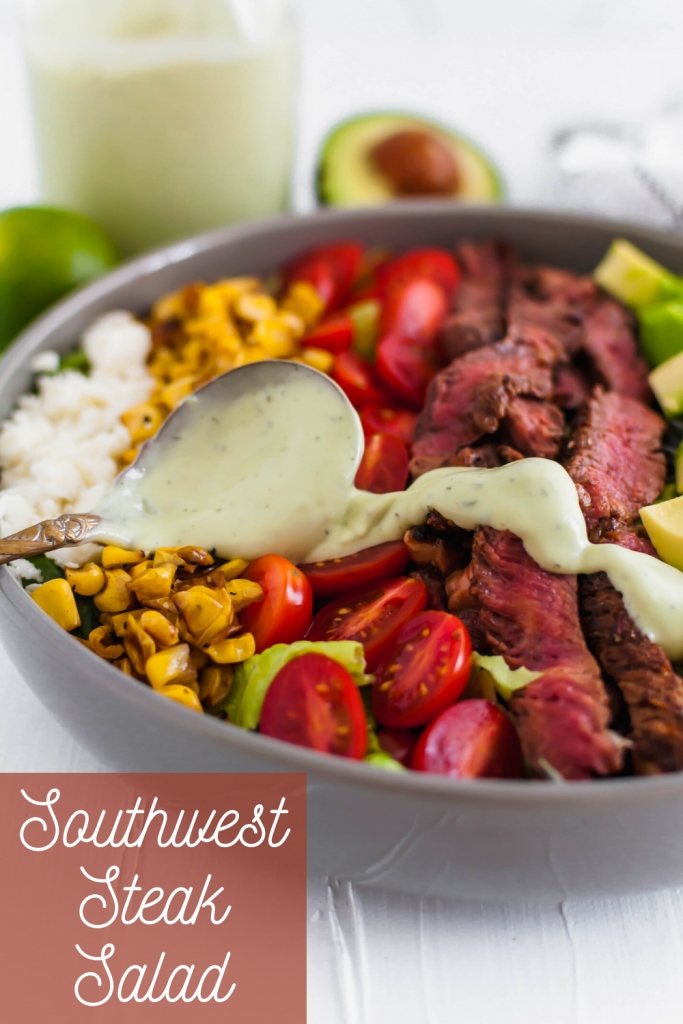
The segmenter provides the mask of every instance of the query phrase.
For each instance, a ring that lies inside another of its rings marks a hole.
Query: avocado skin
[[[385,122],[397,131],[409,128],[433,130],[450,139],[457,158],[464,151],[477,161],[487,180],[485,194],[473,196],[454,194],[453,201],[463,198],[470,201],[499,202],[505,198],[505,186],[499,170],[489,157],[467,137],[436,121],[408,111],[392,110],[370,112],[349,117],[338,123],[328,132],[320,148],[315,175],[315,192],[318,203],[323,206],[350,206],[358,204],[345,201],[332,193],[328,180],[330,167],[330,159],[334,160],[334,150],[339,140],[355,129],[374,124],[379,127]],[[366,205],[373,205],[392,200],[388,195],[385,199],[370,201]],[[396,120],[403,123],[392,125]]]

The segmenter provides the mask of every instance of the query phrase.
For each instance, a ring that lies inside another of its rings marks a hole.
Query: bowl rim
[[[147,714],[153,714],[160,723],[172,722],[199,739],[204,737],[273,764],[275,770],[307,773],[326,781],[412,796],[464,802],[511,803],[534,807],[572,804],[578,807],[645,799],[664,799],[683,795],[683,772],[653,776],[605,778],[587,783],[574,781],[534,783],[530,780],[460,780],[416,771],[384,772],[366,763],[320,753],[238,727],[204,714],[189,715],[187,709],[169,700],[159,700],[156,693],[81,646],[64,648],[73,638],[41,611],[6,565],[0,569],[0,599],[8,601],[38,631],[46,632],[54,647],[79,659],[78,667],[98,685]],[[223,228],[169,245],[132,259],[52,307],[21,333],[0,360],[0,395],[15,372],[26,366],[37,347],[70,316],[83,312],[116,289],[156,271],[242,240],[285,234],[302,225],[318,223],[334,226],[358,219],[386,220],[448,217],[453,220],[475,215],[485,222],[544,223],[558,228],[601,229],[616,237],[623,234],[637,234],[641,242],[676,246],[683,253],[683,236],[634,223],[534,208],[468,204],[417,200],[375,207],[316,211],[306,215],[291,215]]]

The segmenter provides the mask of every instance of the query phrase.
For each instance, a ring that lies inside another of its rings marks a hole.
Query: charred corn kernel
[[[127,675],[132,677],[134,675],[132,665],[130,661],[127,657],[123,657],[113,662],[114,666],[123,672]]]
[[[31,593],[31,597],[56,623],[69,632],[77,628],[82,624],[72,589],[66,579],[56,578],[44,583]]]
[[[214,564],[214,559],[209,552],[201,548],[193,546],[185,546],[177,549],[177,553],[184,562],[193,565],[208,566]]]
[[[257,583],[243,579],[233,579],[226,587],[233,609],[237,613],[249,605],[263,600],[264,594],[262,587]]]
[[[219,706],[229,695],[233,680],[233,669],[228,665],[210,665],[201,672],[199,683],[199,697],[202,703],[211,708]]]
[[[140,626],[140,620],[130,616],[124,639],[124,649],[136,672],[141,675],[145,674],[147,661],[156,653],[156,645],[153,638]]]
[[[249,562],[243,559],[233,559],[228,562],[223,564],[218,567],[218,571],[222,572],[226,581],[230,581],[240,576],[248,566]]]
[[[189,375],[180,378],[172,383],[168,385],[159,392],[159,400],[172,411],[180,402],[195,390],[199,382],[199,377],[193,375]]]
[[[275,300],[270,296],[264,293],[245,293],[238,297],[234,304],[234,312],[242,319],[251,323],[256,323],[273,317],[277,310]]]
[[[128,565],[135,565],[145,561],[145,556],[143,551],[134,551],[123,549],[119,547],[108,545],[103,548],[102,553],[102,567],[105,569],[112,569],[121,568]]]
[[[138,619],[142,616],[144,609],[137,609],[132,611],[125,611],[121,613],[112,615],[103,615],[99,617],[102,624],[110,624],[105,620],[109,619],[112,626],[117,637],[121,638],[125,636],[128,625],[129,616]]]
[[[121,415],[121,420],[129,432],[134,446],[141,444],[155,434],[163,422],[164,415],[159,406],[146,402],[137,405],[129,409]]]
[[[186,685],[171,684],[162,688],[159,692],[164,696],[192,710],[196,711],[203,712],[202,705],[198,696],[193,689]]]
[[[325,350],[312,346],[306,346],[297,360],[323,373],[328,374],[331,372],[335,358],[333,354]]]
[[[248,339],[249,343],[261,345],[271,358],[286,358],[294,355],[297,350],[297,342],[289,331],[280,320],[273,318],[271,319],[264,319],[256,323]]]
[[[177,626],[168,620],[161,612],[154,610],[145,610],[138,620],[140,626],[155,642],[159,647],[169,647],[178,642],[179,638],[179,634]]]
[[[279,309],[277,319],[282,322],[292,336],[297,340],[301,339],[304,335],[306,330],[305,324],[301,317],[294,313],[284,310]]]
[[[152,655],[146,663],[146,675],[154,689],[160,690],[169,684],[173,683],[186,686],[196,683],[197,671],[190,657],[190,648],[188,644],[179,644]]]
[[[219,280],[214,287],[222,291],[224,295],[232,300],[238,296],[246,292],[252,292],[261,290],[263,286],[262,280],[255,276],[248,276],[226,278]]]
[[[114,614],[126,611],[132,603],[132,598],[128,588],[131,578],[129,574],[122,569],[105,570],[105,588],[93,598],[96,607],[101,611]]]
[[[164,321],[172,319],[182,319],[186,314],[186,310],[180,292],[174,292],[163,295],[155,302],[152,308],[152,318],[156,321]]]
[[[224,602],[217,593],[204,586],[195,586],[174,595],[173,602],[183,619],[186,626],[193,636],[199,639],[221,614],[225,618],[230,617],[229,626],[234,618],[231,605],[227,610],[224,606]]]
[[[196,647],[192,646],[190,654],[191,659],[199,673],[208,665],[210,660],[207,654],[203,651]]]
[[[91,562],[78,569],[66,568],[66,579],[75,592],[83,596],[93,596],[101,591],[105,584],[105,576],[102,568],[94,563]]]
[[[92,630],[89,635],[89,643],[92,650],[102,658],[113,661],[123,656],[124,652],[123,646],[119,644],[115,644],[111,642],[113,630],[111,626],[103,625]]]
[[[153,566],[153,563],[151,559],[146,559],[130,567],[128,571],[132,579],[136,579]]]
[[[281,303],[281,307],[284,311],[293,313],[303,321],[305,327],[308,331],[317,324],[320,319],[325,308],[325,304],[315,288],[309,282],[295,282],[288,289]]]
[[[163,563],[147,570],[136,578],[130,581],[130,589],[142,603],[152,600],[168,598],[170,596],[177,566],[171,563]]]
[[[233,369],[246,364],[263,360],[269,358],[268,352],[261,344],[251,343],[241,347],[240,351],[236,357]]]
[[[195,637],[195,642],[198,647],[205,649],[211,644],[226,637],[233,630],[234,616],[234,610],[230,607],[223,607],[221,611],[209,626],[207,626],[201,634]]]
[[[119,457],[120,462],[124,466],[130,465],[135,459],[138,453],[138,448],[131,448],[123,452]]]
[[[246,633],[241,636],[219,640],[206,648],[206,652],[212,660],[218,664],[232,664],[244,661],[255,653],[255,641],[252,634]]]

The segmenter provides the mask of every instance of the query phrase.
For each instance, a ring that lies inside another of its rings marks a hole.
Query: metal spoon
[[[199,418],[197,413],[205,410],[210,403],[220,403],[221,407],[248,392],[265,391],[275,386],[291,385],[297,376],[312,375],[326,383],[337,402],[341,396],[349,414],[350,436],[348,453],[334,452],[334,461],[340,465],[340,475],[349,472],[349,463],[359,463],[363,449],[363,433],[357,414],[342,391],[329,377],[303,364],[279,360],[265,360],[246,365],[215,378],[186,399],[171,413],[155,436],[143,444],[134,462],[119,475],[97,507],[106,509],[109,499],[116,491],[120,492],[130,474],[146,473],[151,467],[160,465],[182,436],[185,440]],[[100,514],[91,513],[66,513],[53,520],[47,520],[0,540],[0,564],[92,541],[101,542],[102,531],[98,529],[104,521]]]

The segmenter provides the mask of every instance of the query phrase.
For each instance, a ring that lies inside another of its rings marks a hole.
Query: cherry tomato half
[[[410,767],[412,756],[418,738],[414,730],[395,728],[385,728],[378,732],[378,744],[383,750],[406,767]]]
[[[367,587],[372,584],[401,574],[407,564],[410,554],[403,540],[387,542],[338,559],[300,565],[300,570],[308,577],[315,598],[329,598]]]
[[[327,312],[337,309],[348,296],[361,267],[364,249],[360,242],[346,241],[311,250],[292,262],[285,271],[285,280],[287,284],[297,281],[306,281],[314,286],[325,303]]]
[[[412,757],[411,766],[414,770],[430,772],[456,778],[521,778],[523,768],[523,757],[518,736],[509,718],[497,705],[482,699],[463,700],[449,707],[427,727],[420,737]]]
[[[409,452],[406,444],[393,435],[387,434],[373,434],[366,442],[364,454],[355,478],[355,485],[358,489],[380,494],[404,490],[408,479]]]
[[[448,297],[456,291],[461,277],[460,270],[453,256],[446,250],[436,247],[427,247],[412,250],[379,266],[377,272],[377,280],[381,292],[386,295],[395,287],[400,287],[417,278],[426,278],[441,286]]]
[[[448,311],[448,302],[443,288],[433,281],[425,278],[417,278],[389,291],[385,299],[380,320],[380,333],[385,334],[395,334],[422,343],[432,343]]]
[[[437,370],[432,352],[414,341],[391,334],[382,338],[378,344],[376,368],[381,382],[398,398],[412,407],[419,409],[423,406],[428,385]]]
[[[354,338],[354,322],[349,315],[338,314],[324,320],[315,327],[300,343],[304,346],[313,346],[335,354],[343,352],[350,348]]]
[[[411,444],[413,440],[417,415],[413,412],[375,405],[367,405],[361,411],[360,416],[365,436],[377,433],[391,434],[407,444]]]
[[[368,672],[373,672],[385,649],[391,645],[403,624],[425,608],[427,597],[427,592],[423,582],[409,578],[398,578],[386,580],[367,589],[344,595],[326,606],[315,616],[306,634],[306,640],[354,640],[363,644]]]
[[[272,554],[263,556],[252,562],[242,574],[242,578],[257,582],[263,589],[265,595],[263,601],[250,605],[239,613],[240,623],[254,635],[257,654],[276,643],[290,643],[302,639],[311,620],[313,599],[311,587],[305,575],[286,558]]]
[[[332,372],[332,377],[345,393],[355,408],[361,408],[367,404],[382,404],[385,398],[378,385],[373,367],[353,351],[347,351],[339,354],[335,359]]]
[[[326,753],[357,759],[363,758],[367,744],[367,724],[361,697],[350,673],[339,662],[318,653],[308,653],[291,660],[277,673],[266,694],[261,715],[260,730],[263,734]]]
[[[469,676],[472,650],[469,636],[463,623],[456,617],[445,612],[424,611],[402,626],[393,644],[386,649],[377,667],[372,699],[373,713],[382,724],[393,727],[413,727],[426,724],[460,696]]]

